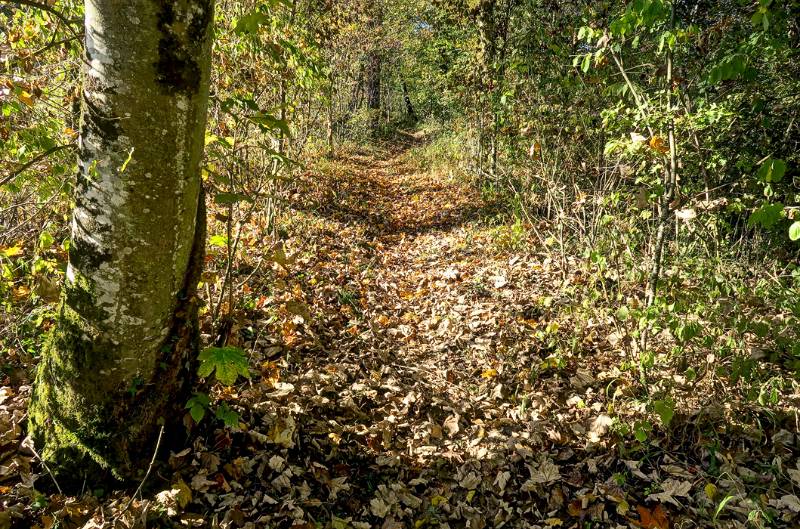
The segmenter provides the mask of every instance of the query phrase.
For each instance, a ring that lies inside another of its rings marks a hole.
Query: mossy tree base
[[[107,365],[109,346],[93,328],[64,302],[61,307],[59,317],[43,352],[29,409],[29,429],[42,458],[54,472],[61,488],[75,493],[87,486],[95,487],[110,480],[126,482],[142,477],[154,450],[159,430],[164,426],[167,438],[174,437],[183,427],[181,421],[194,378],[199,341],[197,285],[202,271],[205,239],[205,218],[204,195],[201,194],[191,265],[175,313],[169,337],[161,344],[151,344],[150,354],[158,358],[158,367],[147,382],[141,379],[132,380],[129,387],[109,387],[107,374],[102,366]]]

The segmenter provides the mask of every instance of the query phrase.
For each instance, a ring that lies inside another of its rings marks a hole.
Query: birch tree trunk
[[[191,380],[197,343],[196,287],[202,265],[205,236],[205,212],[200,175],[207,104],[212,36],[213,0],[85,0],[85,54],[79,161],[68,265],[60,314],[41,359],[30,407],[30,429],[41,456],[63,481],[90,482],[100,468],[120,479],[130,479],[145,468],[138,464],[152,453],[159,426],[181,428],[174,415]]]

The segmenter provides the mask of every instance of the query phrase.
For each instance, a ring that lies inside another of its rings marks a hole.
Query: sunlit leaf
[[[247,357],[242,349],[235,347],[210,347],[203,350],[199,355],[200,365],[198,369],[199,376],[203,377],[207,377],[213,372],[218,380],[225,385],[233,385],[240,375],[246,378],[250,377]]]

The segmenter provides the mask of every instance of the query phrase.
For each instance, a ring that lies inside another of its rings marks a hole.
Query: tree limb
[[[29,161],[10,173],[0,181],[0,187],[10,182],[30,167],[54,153],[66,149],[75,147],[74,144],[66,144],[54,147],[36,156]]]

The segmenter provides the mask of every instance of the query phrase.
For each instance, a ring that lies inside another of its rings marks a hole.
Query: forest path
[[[304,174],[289,212],[288,264],[276,265],[262,284],[273,290],[260,296],[240,342],[260,369],[249,386],[234,397],[250,432],[243,442],[232,439],[226,460],[243,461],[260,475],[240,476],[247,497],[255,490],[280,503],[259,521],[278,528],[303,521],[346,519],[348,524],[333,527],[419,527],[447,520],[456,526],[482,527],[506,520],[513,528],[567,513],[567,504],[578,517],[605,510],[605,498],[582,499],[600,465],[605,465],[602,482],[617,465],[615,458],[600,461],[585,454],[589,442],[592,450],[605,448],[606,423],[601,431],[594,427],[601,416],[604,381],[589,372],[577,358],[554,359],[540,337],[558,329],[548,325],[549,310],[542,301],[550,285],[559,281],[546,263],[514,247],[512,227],[488,225],[489,209],[474,188],[448,174],[419,166],[414,151],[423,141],[410,138],[384,146],[362,149],[319,164],[315,171]],[[580,394],[582,407],[568,400]],[[258,276],[251,291],[258,293]],[[598,358],[594,374],[603,367]]]
[[[563,315],[577,310],[580,302],[561,295],[571,282],[587,281],[574,261],[567,276],[533,245],[519,240],[514,227],[500,222],[473,187],[446,172],[421,165],[424,139],[406,138],[380,146],[365,147],[318,163],[300,177],[284,217],[285,250],[265,252],[254,246],[244,260],[271,259],[273,266],[244,270],[251,307],[230,342],[247,350],[255,367],[250,383],[214,396],[233,404],[245,426],[239,434],[220,428],[196,440],[182,477],[196,493],[197,509],[215,510],[231,520],[250,520],[258,526],[303,528],[510,527],[582,526],[585,520],[603,520],[603,526],[628,525],[631,520],[694,520],[698,511],[670,501],[671,488],[658,497],[650,494],[661,481],[679,493],[691,485],[702,448],[687,434],[672,441],[669,450],[647,445],[646,462],[620,457],[614,420],[632,422],[641,408],[635,400],[616,396],[633,394],[632,377],[619,372],[620,352],[609,344],[610,331],[594,319],[579,328]]]

